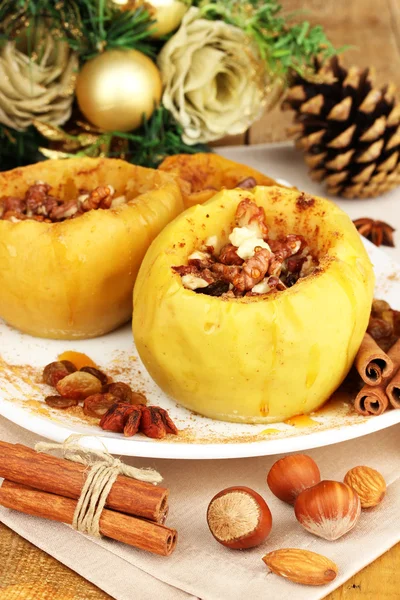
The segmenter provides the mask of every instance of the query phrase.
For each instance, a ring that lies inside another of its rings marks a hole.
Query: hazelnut
[[[274,495],[283,501],[293,505],[297,497],[302,491],[319,483],[321,479],[319,468],[313,459],[306,455],[298,454],[285,457],[274,463],[267,476],[267,482],[270,489]]]
[[[343,536],[354,527],[360,517],[361,509],[360,499],[351,487],[340,482],[325,480],[304,491],[298,496],[294,506],[296,518],[305,529],[317,536],[329,540],[335,540]]]
[[[223,545],[233,549],[243,549],[258,546],[265,540],[271,531],[272,523],[271,513],[264,499],[255,491],[247,487],[231,487],[223,490],[213,497],[207,511],[207,521],[210,530],[215,539]]]

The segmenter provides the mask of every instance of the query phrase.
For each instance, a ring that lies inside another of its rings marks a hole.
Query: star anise
[[[368,239],[377,246],[383,245],[391,247],[394,247],[393,233],[395,230],[392,226],[385,222],[368,218],[360,218],[353,221],[354,224],[360,234]]]

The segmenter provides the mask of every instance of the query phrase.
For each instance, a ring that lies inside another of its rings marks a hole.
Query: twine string
[[[40,442],[36,444],[35,449],[38,453],[54,450],[61,451],[64,458],[90,467],[74,513],[72,527],[80,532],[92,535],[96,537],[101,537],[100,530],[100,518],[111,489],[118,475],[122,475],[142,481],[155,484],[162,481],[161,475],[153,469],[142,469],[127,465],[119,459],[113,457],[104,446],[104,450],[97,450],[83,447],[80,443],[81,439],[88,436],[80,435],[71,435],[62,443],[54,443]]]

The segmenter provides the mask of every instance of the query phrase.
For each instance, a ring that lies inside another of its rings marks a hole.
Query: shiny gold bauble
[[[161,100],[162,86],[160,74],[158,69],[151,59],[140,52],[135,50],[108,50],[85,63],[77,78],[76,93],[79,108],[90,123],[105,131],[130,131],[142,125],[144,115],[148,119]]]
[[[152,28],[153,32],[151,37],[156,38],[166,35],[178,28],[181,22],[183,17],[189,8],[189,4],[185,3],[180,0],[113,0],[114,4],[118,5],[123,10],[132,10],[139,6],[144,6],[149,9],[152,19],[157,22]]]
[[[152,35],[152,37],[157,38],[168,34],[178,28],[183,18],[189,7],[189,5],[184,3],[179,0],[151,0],[147,2],[153,10],[153,17],[156,21]]]

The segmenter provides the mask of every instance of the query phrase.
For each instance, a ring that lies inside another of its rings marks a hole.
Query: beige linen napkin
[[[323,477],[341,480],[351,466],[365,464],[378,469],[384,476],[388,484],[388,493],[382,505],[370,511],[363,512],[360,520],[354,530],[336,542],[328,542],[305,532],[294,518],[293,509],[277,500],[268,490],[265,480],[267,471],[277,457],[210,461],[187,461],[140,459],[126,459],[127,463],[155,467],[163,474],[165,483],[171,490],[171,506],[168,524],[179,529],[179,541],[175,553],[169,558],[153,556],[112,541],[91,539],[75,532],[68,526],[27,516],[0,507],[0,519],[8,526],[86,578],[118,600],[150,600],[156,598],[176,600],[199,598],[203,600],[241,600],[245,598],[281,600],[316,600],[323,597],[400,540],[398,517],[400,507],[400,424],[381,432],[355,440],[307,452],[318,462]],[[233,485],[246,485],[255,489],[265,497],[273,513],[273,528],[270,536],[260,548],[242,552],[230,550],[219,545],[212,537],[207,528],[205,517],[207,505],[212,496],[221,489]],[[334,560],[339,566],[339,577],[331,585],[320,588],[305,587],[293,584],[268,572],[261,558],[266,552],[283,547],[299,547],[322,553]],[[39,438],[0,417],[0,439],[32,446]]]
[[[323,477],[341,480],[348,469],[355,465],[366,464],[381,471],[388,484],[388,493],[382,505],[363,514],[355,529],[337,542],[328,542],[314,537],[303,530],[294,517],[292,508],[278,501],[269,491],[265,482],[268,469],[278,457],[209,461],[185,461],[142,459],[126,459],[129,463],[141,466],[153,466],[163,474],[165,483],[171,490],[171,508],[168,523],[179,530],[178,547],[170,558],[153,556],[112,541],[91,539],[75,532],[68,526],[33,518],[0,507],[0,519],[11,528],[92,582],[118,600],[152,600],[157,597],[166,600],[180,600],[198,598],[202,600],[242,600],[247,597],[256,600],[319,600],[400,540],[399,514],[400,504],[400,424],[387,430],[355,440],[306,452],[318,462]],[[233,551],[220,546],[209,533],[205,518],[208,502],[216,492],[231,485],[247,485],[262,494],[270,506],[274,521],[271,535],[261,547],[248,551]],[[322,553],[334,560],[339,565],[339,576],[331,585],[317,588],[295,585],[268,572],[261,559],[266,552],[283,547],[299,547]],[[292,148],[282,144],[249,148],[226,148],[221,152],[230,158],[245,162],[274,177],[280,177],[309,192],[323,194],[320,188],[308,179],[302,160]],[[341,201],[337,202],[354,218],[364,216],[380,218],[385,212],[394,226],[400,229],[400,206],[396,201],[396,190],[381,200],[367,201]],[[32,446],[41,439],[0,417],[0,439]],[[400,258],[399,249],[390,249],[392,256]]]

